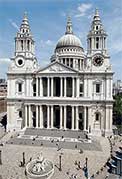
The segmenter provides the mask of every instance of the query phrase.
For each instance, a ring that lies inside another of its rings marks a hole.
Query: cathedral
[[[49,65],[43,68],[38,65],[38,61],[34,52],[35,44],[31,31],[27,15],[24,15],[20,28],[15,37],[15,50],[14,55],[11,59],[11,62],[7,74],[8,91],[7,98],[7,129],[11,131],[14,130],[19,131],[28,128],[37,128],[49,130],[50,129],[65,130],[85,131],[89,134],[96,136],[108,136],[112,134],[112,115],[113,101],[112,94],[113,74],[110,62],[110,57],[108,53],[106,43],[107,39],[107,35],[100,18],[98,10],[96,9],[87,37],[87,50],[84,49],[80,40],[75,34],[72,27],[72,22],[70,17],[68,17],[66,27],[65,33],[58,41],[55,48],[54,53],[51,57]]]

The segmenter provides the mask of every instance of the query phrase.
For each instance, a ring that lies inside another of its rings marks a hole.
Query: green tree
[[[114,124],[117,124],[122,125],[122,94],[118,94],[114,96],[114,104],[113,108],[114,120]]]

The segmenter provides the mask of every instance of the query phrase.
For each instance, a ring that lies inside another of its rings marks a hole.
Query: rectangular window
[[[18,92],[22,92],[22,83],[19,83],[18,86]]]
[[[100,84],[96,84],[96,93],[100,93]]]

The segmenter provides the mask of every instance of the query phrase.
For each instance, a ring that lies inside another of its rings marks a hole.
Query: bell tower
[[[25,57],[33,57],[34,55],[34,42],[31,32],[27,16],[27,13],[24,13],[24,15],[20,28],[18,33],[17,31],[17,34],[15,38],[15,56],[22,55]]]
[[[98,9],[96,9],[93,18],[91,25],[90,31],[89,32],[87,36],[87,61],[88,69],[91,71],[103,71],[107,70],[111,71],[110,58],[110,56],[108,54],[106,42],[107,38],[107,34],[105,30],[104,29],[103,25],[100,18]]]
[[[107,35],[104,29],[100,18],[98,9],[95,10],[95,16],[94,14],[93,20],[91,26],[91,28],[88,34],[87,39],[87,46],[88,54],[93,54],[97,52],[103,52],[101,53],[105,54],[107,50],[105,49],[107,48],[106,45],[106,39]]]
[[[15,71],[15,70],[20,72],[27,71],[32,71],[37,68],[38,64],[37,65],[37,60],[35,56],[35,43],[32,35],[31,32],[27,15],[27,13],[24,13],[23,19],[19,29],[16,35],[15,40],[15,48],[14,57],[11,58],[12,62],[9,68],[9,71]]]

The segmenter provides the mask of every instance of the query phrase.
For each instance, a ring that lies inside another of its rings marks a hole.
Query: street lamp
[[[59,171],[62,171],[62,157],[63,153],[60,153],[59,156]]]
[[[0,165],[2,165],[2,161],[1,150],[0,151]]]

